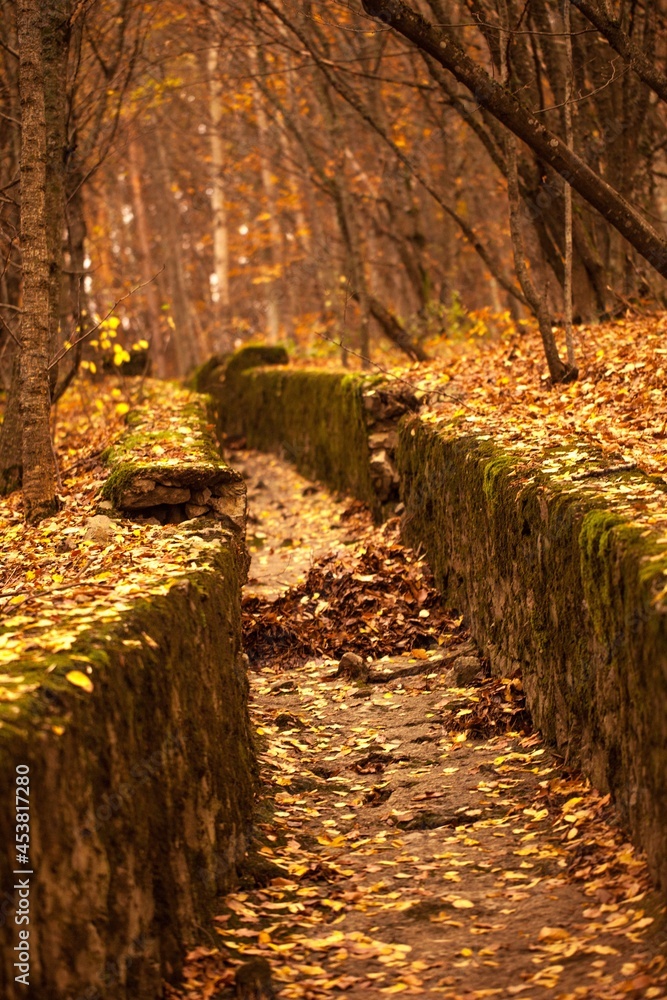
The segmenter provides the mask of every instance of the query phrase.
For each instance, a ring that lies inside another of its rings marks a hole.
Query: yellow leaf
[[[121,402],[116,405],[115,409],[117,414],[122,416],[129,412],[130,408],[129,404],[125,402]]]
[[[94,687],[93,683],[87,675],[77,670],[71,670],[66,675],[66,679],[72,684],[83,689],[89,693],[93,691]]]
[[[455,908],[462,909],[473,908],[475,904],[471,901],[466,899],[461,898],[457,898],[452,901],[452,906]]]
[[[345,935],[340,931],[335,931],[327,937],[316,939],[306,939],[301,942],[306,947],[317,950],[325,950],[336,946],[345,940]]]
[[[566,939],[570,937],[569,932],[563,928],[559,927],[555,927],[543,926],[539,932],[538,937],[538,941],[552,941]]]

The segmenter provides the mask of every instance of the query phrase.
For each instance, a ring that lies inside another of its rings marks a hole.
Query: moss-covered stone
[[[241,373],[251,368],[264,367],[278,365],[288,365],[289,357],[285,348],[280,345],[273,345],[258,344],[244,346],[230,356],[225,367],[225,376],[234,381]]]
[[[154,427],[155,398],[127,414],[129,429],[115,446],[107,450],[104,457],[111,469],[101,492],[102,499],[109,501],[119,510],[174,523],[197,517],[207,516],[223,520],[229,528],[245,532],[246,490],[242,477],[221,459],[215,440],[211,397],[193,394],[174,386],[157,388],[149,386],[148,392],[168,394],[171,408],[169,417],[162,416],[158,428]]]
[[[544,473],[485,441],[441,431],[414,419],[402,426],[398,462],[405,507],[404,532],[408,542],[422,544],[447,603],[464,611],[475,637],[487,652],[496,671],[509,674],[521,668],[529,703],[538,727],[570,758],[581,762],[599,789],[610,790],[637,842],[644,848],[659,884],[667,888],[667,611],[663,594],[667,564],[667,544],[662,529],[652,529],[650,519],[641,521],[646,493],[659,505],[666,488],[637,472],[610,473],[608,485],[617,484],[617,493],[600,489],[600,479]]]
[[[348,493],[367,503],[378,517],[398,498],[398,478],[394,464],[397,422],[407,410],[416,408],[416,400],[402,388],[390,385],[381,376],[286,367],[287,357],[281,348],[246,347],[231,357],[223,368],[216,367],[218,383],[209,385],[217,416],[218,431],[222,437],[244,439],[249,447],[280,452],[305,474],[322,481],[335,490]]]
[[[9,628],[0,636],[3,675],[0,690],[0,772],[6,807],[0,811],[0,919],[8,928],[0,954],[0,994],[10,1000],[26,996],[25,988],[15,982],[15,931],[12,912],[18,901],[13,800],[17,764],[30,768],[30,995],[46,1000],[99,996],[109,1000],[150,1000],[162,994],[162,981],[178,975],[185,950],[198,939],[214,912],[216,896],[230,888],[246,848],[255,778],[255,758],[247,711],[248,687],[241,647],[240,592],[247,568],[247,554],[240,533],[212,519],[187,521],[169,535],[169,568],[151,559],[150,579],[138,588],[129,573],[107,589],[108,598],[63,612],[62,623],[35,622],[26,635]],[[189,414],[175,410],[176,423],[193,436],[193,415],[200,404],[189,399],[195,409]],[[131,441],[125,440],[117,451],[121,465],[132,467]],[[209,453],[214,469],[222,463]],[[169,530],[147,526],[142,532]]]
[[[364,379],[358,376],[315,370],[273,368],[247,370],[236,382],[235,405],[226,409],[224,430],[230,435],[244,436],[250,448],[281,451],[303,473],[325,482],[333,489],[349,493],[375,506],[376,500],[370,474],[370,458],[363,404]]]
[[[282,345],[251,344],[243,347],[229,355],[215,355],[199,367],[188,380],[188,386],[198,392],[203,393],[217,392],[228,376],[232,383],[240,373],[254,367],[277,365],[286,365],[290,359],[286,350]]]
[[[215,354],[193,372],[186,381],[187,388],[200,393],[208,393],[212,385],[216,384],[223,373],[226,356],[222,354]]]

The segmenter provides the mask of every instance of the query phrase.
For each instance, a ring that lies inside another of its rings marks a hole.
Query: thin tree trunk
[[[222,109],[222,87],[218,73],[219,50],[216,44],[209,47],[207,64],[209,85],[210,141],[211,153],[211,177],[212,191],[211,198],[213,235],[214,271],[216,282],[214,297],[217,326],[213,339],[214,343],[209,345],[212,353],[220,352],[225,353],[231,351],[233,346],[230,325],[229,250],[228,222],[225,201],[225,183],[224,176],[225,162],[223,138],[221,133]]]
[[[564,319],[568,366],[573,370],[576,364],[573,329],[573,196],[571,185],[564,183],[565,203],[565,228],[564,237],[565,249],[564,272]],[[563,16],[563,29],[565,34],[566,58],[564,114],[566,142],[569,149],[574,150],[574,141],[572,101],[572,77],[573,69],[570,6],[570,0],[562,0]]]
[[[179,375],[184,375],[202,360],[198,347],[195,327],[188,297],[186,285],[181,240],[181,228],[173,195],[171,173],[160,129],[158,126],[154,132],[156,144],[157,157],[161,178],[163,213],[163,227],[165,263],[172,296],[174,319],[174,343]]]
[[[146,308],[145,312],[147,336],[150,346],[150,356],[153,363],[155,375],[159,378],[166,378],[169,373],[160,319],[160,309],[158,292],[154,278],[156,271],[153,261],[149,228],[147,219],[140,167],[140,153],[137,143],[133,139],[128,146],[127,164],[140,261],[142,282],[144,286],[142,292]]]
[[[508,193],[510,217],[510,232],[516,272],[524,295],[537,320],[552,383],[559,383],[576,376],[576,368],[573,372],[564,364],[560,358],[552,327],[551,316],[548,308],[546,290],[539,291],[534,283],[527,266],[525,248],[522,229],[521,204],[518,176],[516,142],[513,135],[507,135],[506,140],[506,156],[508,171]]]
[[[20,412],[20,349],[16,348],[14,355],[10,385],[6,397],[3,420],[0,430],[0,496],[8,495],[21,487],[23,470],[22,443],[22,424]]]
[[[19,41],[19,83],[21,107],[22,137],[20,173],[21,219],[21,242],[23,266],[23,303],[20,369],[20,404],[23,427],[23,488],[25,515],[28,522],[35,522],[55,513],[58,508],[55,468],[50,432],[49,346],[50,342],[50,261],[47,210],[47,134],[45,108],[45,81],[41,32],[43,3],[38,0],[17,0],[17,18]]]
[[[363,368],[368,368],[370,364],[370,300],[363,258],[360,246],[360,238],[341,164],[341,171],[330,180],[340,230],[343,239],[350,276],[351,294],[359,306],[359,337],[358,342]]]
[[[68,242],[70,310],[73,328],[69,339],[77,344],[69,355],[69,366],[65,374],[57,381],[52,393],[52,404],[57,403],[71,383],[78,371],[82,352],[81,340],[86,334],[91,325],[90,316],[90,305],[85,283],[85,241],[87,232],[84,212],[82,182],[83,178],[79,169],[73,169],[68,176],[68,186],[71,193],[66,205],[66,215]]]
[[[62,291],[63,237],[65,210],[65,162],[67,114],[66,105],[67,51],[67,19],[70,5],[69,0],[62,0],[42,6],[44,20],[42,30],[46,137],[46,221],[49,256],[49,352],[51,356],[55,355],[59,342]],[[50,370],[49,377],[52,397],[56,386],[58,371],[57,364]]]
[[[278,263],[277,259],[282,243],[282,235],[278,219],[275,185],[267,152],[269,139],[267,116],[263,105],[262,94],[256,78],[259,64],[257,46],[253,44],[250,48],[250,63],[253,76],[253,92],[255,116],[259,135],[259,151],[261,179],[269,217],[270,242],[267,253],[269,265],[274,273],[273,279],[265,284],[267,303],[267,338],[270,343],[277,343],[280,335],[280,316],[275,275]]]

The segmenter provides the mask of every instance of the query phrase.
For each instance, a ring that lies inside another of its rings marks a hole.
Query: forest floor
[[[667,312],[629,313],[624,317],[598,324],[576,326],[574,333],[579,379],[569,385],[551,386],[538,332],[533,325],[496,321],[490,334],[488,321],[469,315],[467,332],[443,340],[437,347],[433,362],[406,365],[395,352],[374,355],[377,366],[391,381],[398,378],[401,388],[411,387],[422,404],[421,418],[444,430],[490,436],[504,450],[517,450],[522,460],[543,460],[546,448],[566,448],[583,470],[589,459],[587,446],[601,451],[613,465],[621,463],[667,479],[667,400],[664,390],[667,367]],[[573,475],[564,469],[563,480]],[[312,357],[300,363],[313,364]]]
[[[400,544],[396,520],[376,528],[360,504],[338,501],[274,457],[238,452],[232,462],[247,477],[250,505],[248,535],[253,555],[245,602],[253,717],[262,761],[255,836],[239,890],[221,901],[216,940],[203,943],[188,956],[183,986],[168,995],[189,1000],[231,997],[236,967],[259,955],[269,960],[278,995],[283,999],[433,994],[449,1000],[520,996],[525,999],[667,998],[665,908],[650,888],[646,867],[615,822],[613,807],[532,732],[519,680],[491,678],[460,620],[441,606],[423,559]],[[344,652],[361,656],[339,675],[337,663]]]

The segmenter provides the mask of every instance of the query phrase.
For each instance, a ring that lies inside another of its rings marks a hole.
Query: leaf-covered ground
[[[445,389],[453,398],[434,400],[436,410],[445,421],[454,419],[463,431],[490,433],[499,441],[519,445],[527,459],[531,450],[567,443],[599,446],[611,462],[635,463],[644,471],[664,476],[667,472],[667,404],[664,391],[667,351],[664,345],[667,316],[663,314],[577,329],[576,339],[581,378],[567,387],[548,387],[541,348],[536,332],[510,333],[495,341],[479,341],[476,348],[450,356],[441,369]]]
[[[395,523],[377,530],[357,507],[346,509],[273,458],[247,454],[236,464],[245,469],[257,532],[246,605],[254,716],[262,763],[256,834],[240,889],[221,902],[215,935],[189,954],[184,987],[169,994],[182,1000],[231,997],[236,967],[256,955],[268,958],[281,999],[433,994],[449,1000],[514,997],[605,1000],[667,997],[665,909],[651,890],[645,865],[616,825],[612,807],[532,733],[517,680],[489,679],[460,621],[441,609],[423,561],[400,547]],[[367,680],[335,676],[340,652],[355,652],[369,659]]]
[[[506,317],[497,317],[490,335],[489,322],[470,316],[469,334],[439,343],[434,362],[404,366],[395,354],[375,356],[381,366],[413,387],[426,403],[431,421],[455,428],[462,433],[488,434],[501,443],[517,448],[527,460],[548,446],[594,446],[606,453],[610,463],[635,464],[644,471],[667,477],[667,400],[664,389],[667,375],[666,312],[643,315],[631,314],[613,321],[574,328],[579,380],[567,386],[551,387],[538,333],[531,324],[517,326]],[[587,457],[584,451],[574,459],[584,469]],[[558,333],[561,352],[564,357],[563,337]]]
[[[79,635],[97,623],[107,624],[119,618],[132,601],[149,593],[163,593],[169,582],[189,571],[193,546],[183,539],[178,525],[141,524],[125,519],[113,519],[110,535],[100,538],[90,537],[90,518],[101,511],[99,493],[109,471],[102,454],[119,439],[126,429],[125,415],[137,405],[150,404],[153,431],[162,433],[165,438],[151,446],[149,455],[164,464],[179,463],[188,458],[196,445],[191,427],[184,423],[183,410],[193,395],[168,383],[139,380],[108,380],[94,385],[83,378],[74,383],[57,407],[55,444],[61,478],[62,511],[34,526],[24,524],[20,491],[0,500],[0,543],[4,554],[0,568],[0,666],[5,668],[26,651],[38,650],[47,655],[71,648]],[[13,700],[22,691],[22,676],[1,673],[0,699]]]

